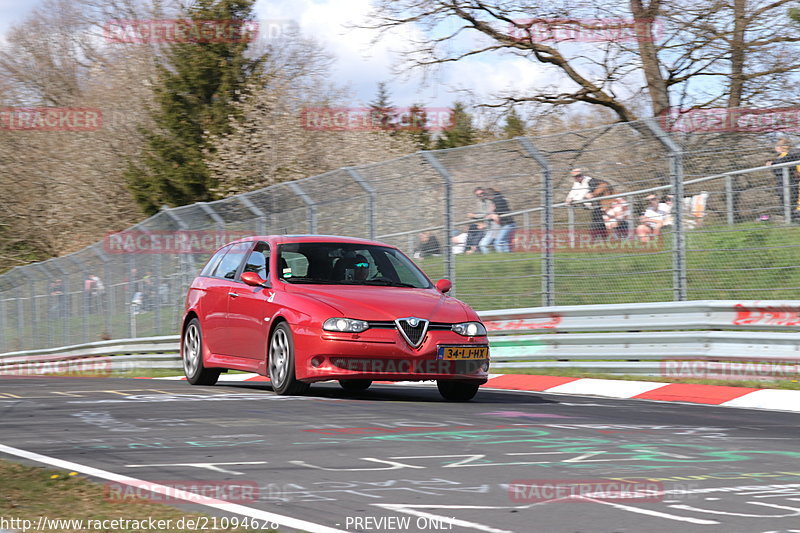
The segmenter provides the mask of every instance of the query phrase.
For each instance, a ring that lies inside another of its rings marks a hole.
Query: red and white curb
[[[513,390],[593,396],[620,399],[633,399],[689,403],[733,407],[763,409],[781,411],[800,412],[800,390],[764,389],[728,386],[602,379],[513,374],[492,376],[484,387],[503,390]]]
[[[638,381],[515,374],[490,375],[489,381],[482,387],[498,390],[509,390],[590,396],[621,399],[635,399],[668,402],[679,402],[732,407],[762,409],[779,411],[800,412],[800,390],[762,389],[743,387]],[[242,374],[222,374],[218,380],[224,382],[269,382],[268,378],[256,374],[244,373]],[[182,376],[153,379],[176,380],[186,380]],[[396,382],[403,385],[421,385],[417,382]]]

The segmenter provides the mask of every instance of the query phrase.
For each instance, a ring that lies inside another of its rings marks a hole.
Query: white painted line
[[[454,509],[495,509],[495,507],[475,506],[460,506],[456,505],[452,506],[416,505],[392,504],[372,504],[372,505],[386,509],[408,514],[433,521],[433,523],[446,523],[461,527],[474,529],[488,533],[514,533],[514,531],[498,529],[478,523],[467,521],[446,516],[423,512],[418,510],[420,508],[434,508],[439,509],[443,508]]]
[[[587,378],[583,378],[578,380],[556,386],[546,390],[547,393],[579,394],[584,395],[591,395],[615,398],[630,398],[646,392],[666,386],[668,383],[640,381],[631,381]]]
[[[131,486],[140,490],[144,488],[154,493],[163,495],[212,508],[229,513],[245,516],[266,522],[272,522],[292,528],[308,531],[310,533],[348,533],[341,530],[302,520],[212,498],[203,497],[202,501],[198,501],[198,495],[187,491],[177,490],[173,487],[166,486],[92,467],[43,455],[36,453],[0,444],[0,452],[38,462],[52,466]]]
[[[724,406],[765,409],[796,412],[800,412],[800,391],[796,390],[766,389],[761,389],[720,404]]]
[[[644,508],[640,508],[632,506],[609,501],[595,499],[587,497],[580,498],[600,504],[608,505],[617,509],[628,511],[634,513],[685,522],[701,525],[712,525],[721,523],[715,520],[710,520],[676,515]]]
[[[244,381],[252,378],[260,376],[255,373],[245,373],[243,374],[221,374],[219,377],[219,381],[228,382],[237,382]]]

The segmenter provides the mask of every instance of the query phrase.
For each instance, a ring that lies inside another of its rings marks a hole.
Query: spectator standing
[[[484,192],[485,196],[490,200],[493,211],[489,214],[489,218],[498,225],[494,240],[494,246],[496,251],[502,253],[506,253],[511,251],[511,239],[516,226],[513,216],[507,214],[511,212],[507,199],[498,191],[487,187]]]
[[[581,201],[585,207],[591,209],[591,214],[590,233],[594,239],[605,239],[608,235],[608,230],[605,224],[603,216],[603,209],[599,204],[587,201],[607,195],[613,194],[613,190],[608,182],[585,175],[581,168],[575,168],[571,172],[574,181],[571,189],[567,195],[565,202],[568,206]]]
[[[500,229],[500,225],[496,217],[494,217],[495,207],[490,197],[487,193],[487,188],[483,187],[476,187],[473,192],[479,203],[477,212],[473,213],[468,213],[468,217],[482,220],[486,226],[483,235],[478,243],[478,247],[482,253],[489,253],[489,246],[496,241]]]
[[[797,195],[800,190],[800,165],[789,166],[789,197],[787,200],[784,195],[783,176],[784,171],[783,168],[776,168],[772,170],[776,180],[776,191],[781,203],[781,212],[783,212],[783,206],[788,202],[790,206],[792,222],[800,220],[800,197]],[[780,138],[776,144],[774,151],[778,154],[776,158],[766,162],[766,166],[795,161],[800,161],[800,152],[792,151],[790,141],[785,138]]]

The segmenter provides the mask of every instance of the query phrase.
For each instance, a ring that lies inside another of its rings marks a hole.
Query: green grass
[[[760,223],[742,223],[735,226],[710,226],[686,231],[687,286],[689,299],[785,299],[800,298],[800,228]],[[665,234],[659,247],[649,248],[640,247],[630,251],[596,247],[577,252],[559,250],[554,255],[555,305],[569,305],[663,301],[673,301],[673,270],[672,235]],[[542,254],[529,253],[457,255],[455,260],[456,276],[456,296],[479,310],[542,306]],[[434,257],[418,260],[423,269],[435,279],[444,275],[443,258]]]
[[[105,485],[93,482],[76,472],[61,471],[38,467],[25,466],[0,459],[0,477],[3,487],[0,497],[0,516],[7,520],[15,519],[32,521],[31,532],[42,516],[50,519],[103,520],[125,519],[130,520],[172,520],[173,527],[159,531],[181,532],[198,531],[198,529],[176,528],[180,520],[208,516],[185,511],[159,503],[142,499],[113,498],[114,485],[110,485],[107,491]],[[133,532],[154,531],[146,528],[91,528],[63,527],[49,530],[61,533],[86,532],[90,531],[114,533],[120,531]],[[250,531],[249,529],[237,528],[224,531]]]

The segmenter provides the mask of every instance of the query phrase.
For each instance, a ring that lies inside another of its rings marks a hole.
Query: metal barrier
[[[484,311],[479,313],[490,333],[493,368],[570,368],[612,373],[674,374],[680,367],[670,365],[682,361],[730,361],[729,369],[747,371],[749,361],[767,361],[778,371],[786,371],[785,363],[793,363],[796,371],[800,362],[800,301],[715,301],[706,301],[548,307]],[[179,336],[156,337],[105,341],[51,349],[22,351],[0,354],[0,374],[9,373],[30,367],[31,361],[46,365],[54,361],[72,361],[77,365],[96,357],[111,356],[113,370],[128,368],[178,368]]]

